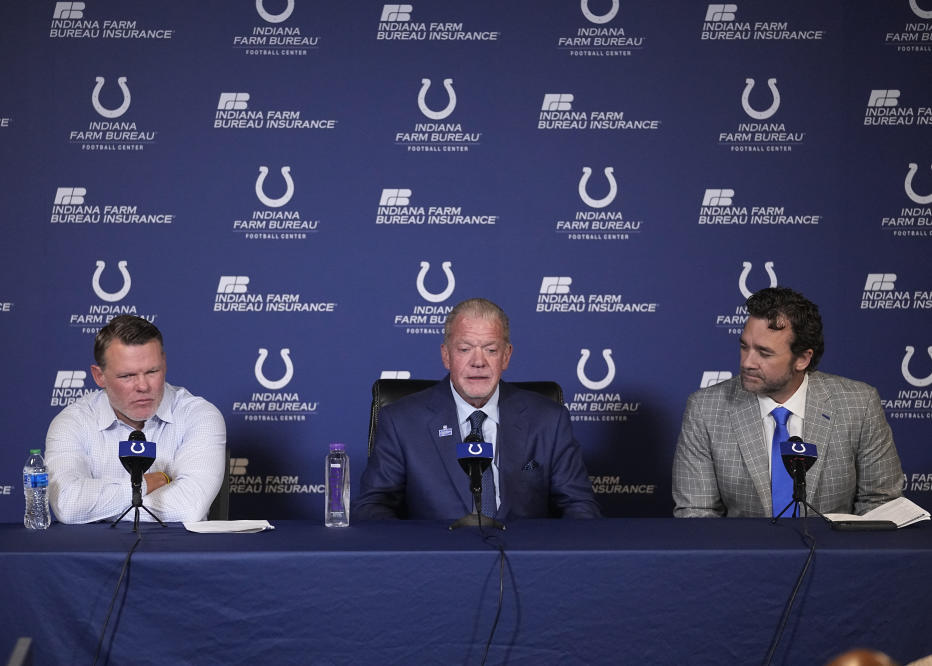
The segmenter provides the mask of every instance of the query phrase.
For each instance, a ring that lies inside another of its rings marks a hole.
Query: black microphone
[[[457,455],[459,464],[470,479],[470,489],[474,496],[481,498],[482,488],[482,476],[492,463],[492,444],[482,441],[479,435],[470,433],[463,442],[457,445]]]
[[[133,498],[131,506],[138,507],[142,505],[142,481],[144,473],[152,466],[156,457],[156,443],[147,441],[144,433],[135,429],[129,436],[129,440],[119,442],[119,459],[124,468],[130,473]]]
[[[781,443],[781,455],[784,465],[794,482],[794,501],[805,501],[806,475],[807,471],[813,466],[817,459],[817,449],[816,445],[804,442],[799,436],[792,436],[786,441]]]
[[[450,526],[451,530],[465,526],[491,527],[504,530],[505,526],[494,518],[482,514],[482,492],[483,486],[482,479],[483,473],[491,466],[493,455],[493,447],[491,443],[482,441],[480,434],[469,433],[463,442],[457,444],[457,458],[460,465],[469,478],[475,511],[464,516],[456,521]],[[494,506],[490,509],[495,510]]]

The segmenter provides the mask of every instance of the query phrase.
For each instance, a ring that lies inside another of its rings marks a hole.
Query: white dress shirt
[[[84,396],[65,408],[53,419],[47,434],[45,456],[49,474],[49,499],[55,517],[62,523],[84,523],[117,518],[132,502],[130,476],[119,461],[118,442],[127,440],[134,429],[117,418],[105,392],[101,390]],[[154,416],[145,422],[143,429],[147,441],[156,442],[156,459],[149,472],[166,472],[172,482],[149,493],[143,479],[143,504],[164,522],[204,520],[226,473],[226,434],[223,416],[212,404],[182,388],[166,383],[162,400]],[[146,511],[140,511],[140,520],[153,521]],[[129,510],[123,520],[133,520],[135,512]]]
[[[802,438],[803,422],[805,415],[805,408],[809,379],[808,373],[806,373],[800,386],[796,391],[782,406],[791,412],[787,422],[787,429],[790,437],[797,436]],[[758,395],[765,438],[768,460],[772,461],[771,449],[773,437],[776,427],[775,418],[769,413],[775,408],[781,405],[769,397]]]
[[[497,433],[500,420],[498,403],[499,399],[499,387],[496,387],[495,391],[486,403],[479,410],[487,414],[482,424],[483,441],[491,444],[493,450],[492,471],[495,490],[496,508],[500,507],[501,503],[499,489],[499,480],[497,438]],[[468,417],[478,409],[466,402],[457,392],[451,382],[451,389],[457,409],[457,415],[461,433],[461,438],[464,439],[473,430]]]

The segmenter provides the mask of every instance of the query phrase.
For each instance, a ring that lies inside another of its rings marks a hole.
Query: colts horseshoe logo
[[[601,16],[598,16],[592,13],[589,8],[589,0],[581,0],[581,10],[586,19],[595,24],[603,24],[611,21],[616,15],[619,10],[619,0],[612,0],[612,6],[608,13]]]
[[[294,0],[287,0],[287,5],[285,10],[279,14],[273,15],[266,11],[263,5],[263,0],[256,0],[256,10],[261,18],[270,23],[279,23],[288,19],[294,10]]]
[[[578,185],[578,192],[581,199],[585,204],[593,208],[603,208],[611,204],[617,195],[617,183],[613,175],[613,167],[605,167],[603,172],[609,183],[609,193],[604,197],[600,199],[594,199],[588,195],[587,189],[587,185],[592,173],[592,169],[587,166],[582,168],[583,172]]]
[[[129,292],[131,285],[131,278],[127,268],[127,261],[123,260],[118,262],[118,269],[122,275],[123,279],[123,285],[121,289],[116,292],[111,293],[103,290],[100,285],[100,278],[105,268],[105,262],[101,260],[96,260],[96,268],[92,280],[92,288],[96,295],[102,300],[108,302],[116,302],[122,300]]]
[[[442,263],[442,269],[446,276],[447,280],[447,286],[442,292],[435,294],[428,291],[425,287],[424,282],[426,275],[430,268],[430,263],[426,261],[420,261],[420,271],[419,271],[416,282],[417,289],[422,298],[429,302],[436,303],[442,302],[448,299],[453,292],[455,287],[455,277],[452,271],[452,264],[449,260]]]
[[[442,83],[447,92],[449,99],[447,106],[442,111],[432,111],[426,104],[425,100],[427,92],[431,85],[431,80],[427,78],[423,78],[421,82],[421,87],[418,96],[418,105],[421,112],[427,117],[433,120],[440,120],[449,116],[453,111],[456,105],[457,100],[455,91],[452,86],[453,78],[445,78]]]
[[[294,183],[290,173],[290,166],[282,166],[280,172],[286,183],[286,193],[280,197],[274,199],[267,196],[264,192],[264,183],[269,171],[268,166],[259,166],[259,173],[255,185],[255,190],[257,198],[266,206],[275,208],[282,207],[290,201],[294,193]]]
[[[755,80],[752,78],[746,78],[746,85],[742,94],[741,101],[742,106],[745,112],[751,117],[758,120],[763,120],[769,118],[774,115],[779,107],[781,99],[779,91],[776,86],[777,78],[769,78],[767,83],[773,97],[773,101],[770,107],[763,111],[756,111],[750,106],[749,99],[750,94],[755,85]]]
[[[917,0],[909,0],[909,5],[913,12],[920,18],[928,20],[928,19],[932,19],[932,10],[929,11],[923,10],[919,8]]]
[[[914,354],[915,350],[913,346],[905,346],[906,353],[901,364],[901,369],[904,379],[913,386],[921,388],[932,385],[932,372],[924,378],[918,378],[912,375],[909,370],[909,363]],[[927,348],[927,352],[932,360],[932,346]]]
[[[752,266],[751,262],[746,261],[742,263],[743,269],[739,278],[739,289],[741,293],[745,298],[749,298],[752,294],[747,285],[747,278],[751,270]],[[778,283],[777,278],[773,269],[773,262],[769,261],[765,263],[765,270],[770,280],[769,287],[776,287]]]
[[[607,366],[607,372],[604,378],[599,381],[593,381],[588,378],[585,371],[585,367],[590,355],[590,349],[584,348],[580,350],[580,358],[577,364],[577,377],[582,385],[591,390],[600,390],[608,386],[614,380],[616,369],[612,356],[612,350],[607,348],[602,350],[602,355]]]
[[[932,203],[932,194],[922,196],[917,194],[914,190],[912,185],[914,176],[915,176],[918,170],[918,165],[915,163],[910,163],[904,186],[907,196],[914,202],[921,205],[927,205]]]
[[[105,78],[100,76],[95,77],[96,83],[92,95],[92,105],[96,112],[102,116],[109,119],[119,118],[128,110],[131,100],[130,92],[126,84],[127,78],[123,76],[119,77],[117,81],[123,95],[123,102],[118,108],[111,110],[102,106],[99,100],[99,95],[105,82]]]
[[[287,347],[280,350],[280,356],[285,365],[285,374],[281,379],[273,381],[266,378],[262,370],[264,362],[268,355],[268,350],[264,348],[260,348],[257,353],[259,353],[254,370],[256,378],[261,385],[270,390],[277,390],[283,388],[291,381],[294,371],[293,364],[290,358],[290,351]]]

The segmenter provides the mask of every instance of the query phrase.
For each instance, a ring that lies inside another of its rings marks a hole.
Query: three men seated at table
[[[863,513],[902,494],[902,468],[876,389],[866,384],[816,370],[824,350],[821,316],[816,305],[791,289],[779,287],[761,290],[747,299],[749,317],[740,338],[740,376],[689,395],[674,456],[672,489],[675,517],[771,517],[792,502],[792,484],[779,456],[779,444],[795,435],[817,447],[819,457],[807,475],[808,502],[821,513]],[[374,445],[354,501],[353,515],[356,520],[392,518],[456,520],[474,509],[468,482],[458,463],[456,445],[471,434],[492,445],[493,459],[484,488],[483,513],[502,521],[546,517],[595,518],[601,516],[566,407],[500,380],[512,355],[508,316],[493,302],[478,297],[461,302],[447,316],[440,354],[449,375],[432,387],[382,408]],[[224,417],[211,403],[165,381],[166,364],[161,332],[145,319],[125,314],[114,319],[95,337],[93,377],[101,389],[69,405],[51,421],[46,444],[51,507],[60,522],[78,523],[115,518],[131,503],[130,483],[117,455],[117,445],[137,429],[158,445],[158,457],[142,483],[146,506],[164,521],[203,520],[226,472]]]

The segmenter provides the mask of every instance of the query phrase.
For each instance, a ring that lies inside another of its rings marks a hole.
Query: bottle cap
[[[329,447],[331,452],[332,451],[344,451],[346,446],[342,443],[330,443]]]
[[[41,449],[30,449],[30,454],[35,455],[41,454]]]

